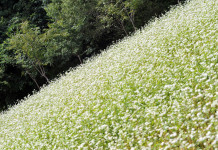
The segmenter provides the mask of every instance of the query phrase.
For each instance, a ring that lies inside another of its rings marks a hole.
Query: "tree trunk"
[[[42,71],[43,77],[46,79],[47,83],[51,83],[50,82],[47,76],[46,77],[46,73],[45,70],[43,66],[40,66],[40,67]]]
[[[40,73],[40,75],[46,79],[47,83],[50,83],[50,82],[47,76],[47,77],[44,69],[44,67],[39,64],[38,64],[38,68],[37,68],[37,66],[34,66],[36,70]],[[38,69],[39,68],[39,69]]]
[[[46,80],[48,84],[49,82],[50,84],[50,82],[48,78],[44,73],[43,76]]]
[[[134,13],[130,13],[132,14],[129,16],[134,29],[136,32],[137,29],[134,22]]]
[[[128,34],[123,23],[123,21],[119,20],[120,24],[121,24],[121,28],[122,28],[126,35],[127,37],[128,35]]]
[[[81,55],[76,55],[78,58],[80,62],[81,65],[83,62],[80,56]]]
[[[27,73],[34,82],[39,90],[40,90],[40,88],[35,78],[33,78],[31,74],[28,72]]]
[[[128,15],[130,21],[135,31],[136,31],[137,27],[136,29],[134,22],[134,18],[133,20],[134,16],[132,12],[131,15],[130,15],[124,5],[124,10],[125,10],[127,15]]]

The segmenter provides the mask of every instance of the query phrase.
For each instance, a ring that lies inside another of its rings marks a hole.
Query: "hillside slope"
[[[218,79],[218,60],[217,37],[217,24],[218,4],[218,0],[192,0],[184,6],[180,6],[173,9],[160,19],[156,19],[149,24],[143,29],[132,36],[126,38],[109,48],[100,55],[89,60],[84,64],[75,69],[71,70],[61,77],[25,100],[5,113],[0,115],[0,149],[114,149],[140,149],[144,148],[161,149],[169,149],[176,148],[183,149],[200,148],[215,149],[217,140],[217,131]]]

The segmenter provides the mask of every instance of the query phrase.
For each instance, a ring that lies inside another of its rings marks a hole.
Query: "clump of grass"
[[[217,129],[218,81],[218,60],[217,37],[217,22],[218,0],[192,0],[184,6],[179,6],[173,9],[164,16],[151,22],[142,30],[112,46],[106,51],[77,68],[71,70],[57,80],[42,89],[5,113],[0,115],[0,149],[121,149],[215,149],[217,145]]]

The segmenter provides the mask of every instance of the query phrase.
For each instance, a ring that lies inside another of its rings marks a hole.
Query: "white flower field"
[[[177,6],[160,18],[155,19],[133,35],[124,39],[113,45],[99,55],[90,59],[75,69],[71,69],[66,73],[48,85],[43,87],[40,91],[26,98],[21,102],[0,115],[0,150],[22,150],[53,149],[57,150],[80,149],[109,149],[113,150],[124,149],[136,150],[141,149],[216,149],[218,138],[218,44],[218,0],[192,0],[183,5]]]

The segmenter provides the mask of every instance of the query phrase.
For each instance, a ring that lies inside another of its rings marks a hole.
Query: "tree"
[[[11,105],[13,105],[17,103],[19,98],[20,99],[22,98],[29,93],[31,93],[32,89],[35,88],[28,76],[22,73],[22,68],[17,65],[14,59],[13,60],[14,55],[13,51],[11,51],[7,50],[7,43],[5,42],[2,44],[0,44],[0,73],[0,110],[2,109],[6,109]]]
[[[38,0],[1,0],[0,3],[0,71],[0,111],[2,108],[6,108],[10,105],[14,105],[18,100],[31,93],[33,89],[37,88],[30,78],[25,72],[20,64],[17,64],[13,58],[15,57],[15,52],[12,50],[8,50],[7,38],[11,37],[15,33],[19,30],[19,24],[27,19],[32,24],[39,27],[41,32],[46,28],[48,28],[47,24],[49,19],[46,15],[46,13],[43,7],[44,7],[42,2],[45,0]],[[44,79],[39,78],[39,75],[35,75],[36,79],[40,86],[45,82]]]
[[[71,55],[77,56],[80,61],[81,64],[82,62],[82,55],[91,53],[96,50],[94,46],[90,46],[95,44],[95,40],[98,38],[102,31],[100,30],[102,29],[100,24],[96,19],[97,12],[95,8],[96,6],[96,1],[66,0],[52,0],[52,1],[46,8],[46,10],[49,16],[53,19],[53,23],[49,25],[51,26],[50,27],[58,29],[57,31],[60,31],[59,35],[62,36],[62,41],[59,41],[60,45],[62,45],[71,52]]]
[[[51,58],[54,52],[48,51],[47,52],[46,45],[46,34],[41,34],[39,28],[33,28],[27,23],[29,22],[25,22],[21,24],[21,26],[19,32],[11,37],[9,40],[9,44],[10,46],[8,48],[15,51],[15,59],[17,64],[21,64],[22,68],[23,68],[25,73],[28,74],[35,83],[39,89],[39,86],[35,78],[37,74],[37,72],[49,82],[49,80],[47,76],[46,77],[46,72],[44,66],[52,63],[52,58]]]
[[[108,27],[112,26],[117,22],[119,23],[121,28],[125,33],[127,35],[128,35],[128,31],[127,31],[125,26],[125,22],[130,22],[132,26],[132,27],[135,31],[137,28],[135,25],[135,21],[134,19],[135,15],[135,11],[136,11],[139,4],[142,0],[99,0],[98,3],[97,8],[100,13],[99,17],[102,23],[107,25],[105,26]]]

